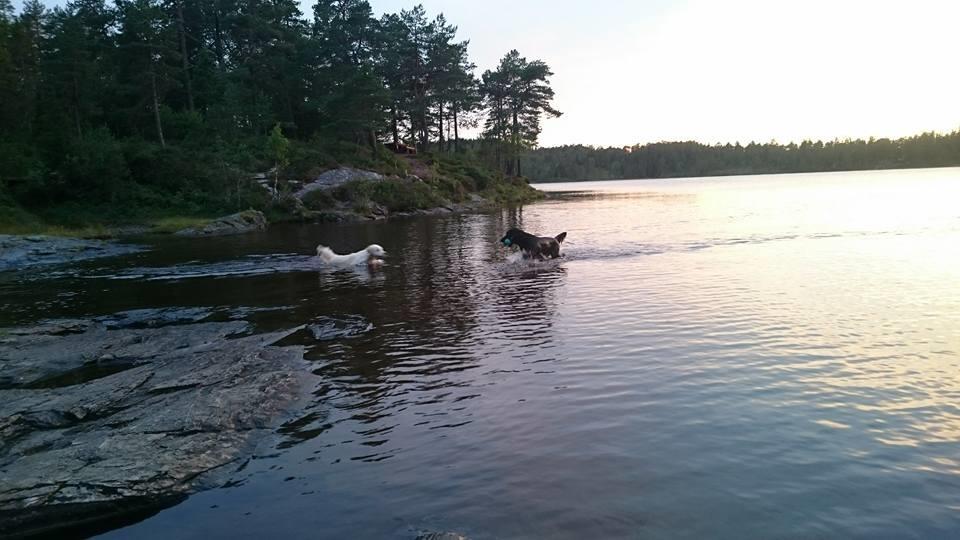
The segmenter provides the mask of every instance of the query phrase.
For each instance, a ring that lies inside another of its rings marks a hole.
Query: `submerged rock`
[[[59,321],[27,329],[11,329],[0,345],[0,369],[4,376],[0,396],[0,536],[63,528],[106,515],[138,510],[167,501],[209,484],[216,471],[228,472],[258,437],[272,432],[283,413],[299,396],[309,373],[302,361],[302,349],[266,346],[280,338],[280,333],[226,340],[246,327],[242,322],[206,323],[158,328],[110,330],[102,324],[88,321]]]
[[[248,233],[266,230],[268,221],[262,212],[254,210],[247,210],[217,219],[203,226],[184,229],[174,233],[178,236],[198,237],[203,236],[222,236]]]
[[[416,540],[469,540],[468,537],[456,532],[441,532],[423,531],[416,536]]]
[[[342,339],[349,339],[367,333],[373,329],[374,325],[362,316],[355,315],[340,317],[328,317],[324,316],[318,317],[303,327],[277,342],[281,345],[310,345],[320,342]]]
[[[96,258],[130,254],[145,250],[143,246],[119,243],[111,241],[44,236],[26,236],[0,235],[0,272],[15,270],[36,266],[58,264]]]
[[[210,308],[196,307],[174,307],[172,308],[153,308],[130,310],[96,318],[95,321],[110,329],[137,328],[154,328],[173,325],[191,324],[203,321],[211,317],[214,312]]]
[[[364,318],[360,316],[350,316],[350,317],[339,319],[327,317],[321,317],[311,324],[307,325],[307,329],[316,341],[327,341],[335,339],[353,337],[367,332],[373,329],[373,324],[369,322]]]

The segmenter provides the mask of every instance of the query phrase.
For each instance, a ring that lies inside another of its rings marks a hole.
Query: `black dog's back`
[[[555,237],[539,237],[518,229],[514,228],[507,231],[501,242],[508,246],[512,245],[516,245],[522,250],[525,258],[558,258],[560,255],[560,245],[566,237],[567,233],[563,232]]]

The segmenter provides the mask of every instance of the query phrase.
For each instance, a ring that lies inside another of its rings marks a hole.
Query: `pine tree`
[[[125,102],[135,119],[137,110],[149,109],[157,141],[162,147],[166,146],[161,108],[166,98],[166,93],[174,82],[172,60],[179,48],[174,24],[164,13],[158,0],[117,0],[119,33],[117,37],[117,52],[119,65],[123,68],[120,73],[120,80],[124,85]],[[138,123],[128,126],[136,131],[142,126]]]
[[[320,0],[315,4],[312,37],[316,58],[312,98],[324,130],[351,135],[354,140],[376,146],[375,132],[383,128],[385,110],[389,101],[389,96],[375,70],[373,49],[377,30],[369,3],[364,0]]]
[[[535,147],[541,130],[541,116],[558,117],[562,114],[551,106],[554,93],[547,80],[553,74],[545,62],[538,60],[530,62],[519,55],[518,51],[512,50],[502,60],[498,70],[502,72],[507,89],[506,106],[509,112],[509,127],[510,135],[509,146],[511,157],[507,165],[507,173],[521,175],[520,157],[525,150]]]

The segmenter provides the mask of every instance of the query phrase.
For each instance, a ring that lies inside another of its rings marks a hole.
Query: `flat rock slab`
[[[146,250],[143,246],[119,243],[111,241],[44,236],[28,236],[0,235],[0,272],[18,270],[30,267],[59,264],[89,259],[130,254]]]
[[[94,321],[55,321],[27,329],[8,329],[0,340],[0,367],[6,379],[0,396],[0,535],[52,532],[93,519],[99,515],[138,509],[149,503],[174,499],[210,484],[217,472],[228,473],[260,437],[272,433],[311,377],[297,347],[272,347],[282,333],[227,339],[245,329],[243,322],[204,323],[182,326],[112,330]]]
[[[309,193],[314,191],[332,189],[339,186],[354,180],[360,180],[379,181],[384,180],[384,176],[375,172],[344,167],[327,171],[319,175],[313,180],[305,185],[295,193],[295,197],[301,199]]]

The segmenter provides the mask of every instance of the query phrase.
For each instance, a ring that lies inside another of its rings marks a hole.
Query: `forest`
[[[889,139],[849,140],[825,142],[804,141],[799,144],[758,143],[708,145],[696,142],[663,142],[627,147],[601,148],[579,145],[535,149],[523,155],[524,173],[533,181],[545,182],[591,180],[711,176],[745,174],[759,174],[956,166],[960,164],[960,130],[949,134],[926,133],[894,140]]]
[[[266,205],[248,178],[254,172],[276,168],[293,177],[338,164],[390,170],[397,162],[385,145],[433,156],[449,155],[481,163],[501,177],[519,176],[519,155],[536,145],[542,117],[561,114],[551,107],[550,69],[544,61],[527,59],[513,49],[495,67],[480,74],[468,54],[469,41],[457,39],[457,28],[441,14],[430,17],[422,6],[376,17],[365,0],[317,0],[309,17],[300,12],[297,0],[76,0],[48,10],[39,0],[28,0],[17,14],[9,0],[0,0],[0,210],[25,209],[51,219],[108,214],[121,219],[140,212],[206,213]],[[460,143],[463,129],[482,135],[468,148]]]

